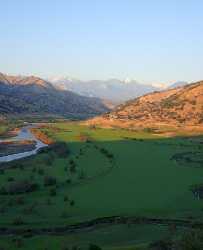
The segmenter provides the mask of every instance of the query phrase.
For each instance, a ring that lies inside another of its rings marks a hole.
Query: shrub
[[[51,176],[45,176],[44,179],[44,186],[51,186],[56,185],[56,178]]]
[[[70,154],[68,153],[70,153],[66,143],[64,142],[57,142],[53,144],[50,147],[51,150],[56,153],[58,157],[64,158]]]
[[[71,179],[67,179],[66,182],[68,184],[72,183],[71,182]]]
[[[50,196],[56,196],[56,189],[51,189],[50,192]]]
[[[76,171],[76,166],[75,165],[71,165],[70,167],[70,171],[71,173],[75,173]]]
[[[73,159],[72,159],[69,161],[70,165],[75,165],[75,163]]]
[[[30,182],[31,181],[24,180],[26,181],[16,181],[11,183],[8,187],[8,188],[7,192],[11,194],[16,194],[30,192],[36,191],[38,188],[39,187],[38,184]]]
[[[21,217],[18,217],[13,220],[13,225],[17,225],[16,226],[24,224],[24,223]]]
[[[7,181],[10,182],[14,181],[14,178],[12,177],[8,177]]]
[[[75,204],[74,200],[71,200],[70,202],[70,206],[74,206]]]
[[[92,244],[89,245],[89,250],[101,250],[101,249],[98,245]]]

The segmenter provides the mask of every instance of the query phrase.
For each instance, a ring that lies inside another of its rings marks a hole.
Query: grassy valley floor
[[[183,220],[192,223],[203,222],[203,206],[198,187],[202,185],[203,167],[203,136],[177,137],[165,138],[147,131],[130,131],[119,129],[105,129],[83,126],[77,123],[65,122],[43,125],[40,131],[57,143],[63,143],[63,147],[55,145],[33,157],[6,164],[1,164],[0,181],[0,228],[28,229],[55,228],[75,224],[104,217],[117,216],[127,216],[176,220]],[[175,226],[171,231],[171,225],[134,224],[130,222],[126,224],[102,225],[90,229],[58,236],[34,235],[30,239],[18,236],[0,236],[0,244],[6,249],[17,249],[17,244],[22,244],[21,249],[63,249],[64,244],[69,247],[80,246],[85,248],[89,243],[94,243],[105,249],[112,249],[116,248],[127,249],[147,249],[147,244],[154,241],[170,237],[176,232],[183,231],[182,227]],[[3,170],[8,165],[12,168]],[[18,243],[16,239],[23,242]]]

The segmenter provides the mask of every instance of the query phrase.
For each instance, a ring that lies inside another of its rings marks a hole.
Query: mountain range
[[[54,78],[47,80],[34,76],[12,76],[0,73],[0,116],[19,115],[41,115],[81,119],[86,118],[90,118],[105,113],[104,115],[94,119],[96,122],[101,120],[115,122],[122,121],[132,124],[144,123],[151,124],[155,122],[168,123],[200,123],[202,120],[202,82],[191,84],[184,82],[178,82],[168,87],[141,84],[134,80],[127,79],[123,81],[117,79],[113,79],[104,81],[99,80],[85,81],[81,81],[76,79],[64,78]],[[125,104],[118,105],[114,110],[114,104],[123,103]],[[112,108],[113,112],[109,112]]]
[[[63,90],[57,89],[49,82],[38,77],[32,76],[11,76],[0,73],[0,115],[4,116],[20,114],[25,115],[32,115],[36,114],[41,115],[54,115],[59,117],[78,118],[85,118],[97,115],[105,112],[109,110],[108,105],[101,99],[97,98],[82,96],[67,90]]]
[[[116,79],[102,80],[98,80],[82,81],[74,78],[64,77],[55,77],[47,79],[58,89],[63,90],[67,90],[72,91],[81,95],[91,97],[96,97],[102,99],[109,100],[115,104],[119,104],[126,101],[151,92],[161,90],[165,87],[162,85],[150,85],[142,84],[134,80],[127,79],[122,81],[123,80]]]
[[[129,101],[123,104],[116,107],[113,111],[92,119],[88,121],[88,124],[91,125],[127,127],[131,127],[135,128],[136,126],[147,127],[172,126],[203,126],[203,81],[185,85],[162,91],[157,91]]]

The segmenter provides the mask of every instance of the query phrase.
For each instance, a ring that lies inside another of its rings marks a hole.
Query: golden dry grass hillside
[[[198,82],[190,84],[185,86],[159,92],[154,92],[135,99],[127,102],[119,106],[111,112],[105,114],[89,120],[87,122],[88,125],[97,125],[105,127],[126,127],[130,128],[141,127],[162,127],[167,126],[188,128],[195,127],[201,130],[203,127],[203,81]]]

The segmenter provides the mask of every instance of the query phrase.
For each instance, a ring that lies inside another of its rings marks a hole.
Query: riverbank
[[[37,154],[38,150],[49,145],[43,142],[34,135],[31,130],[37,125],[29,125],[24,127],[23,127],[19,130],[18,131],[15,137],[9,138],[2,140],[0,140],[0,162],[8,162],[19,159],[27,157],[32,155]]]
[[[21,153],[29,151],[34,150],[36,146],[36,141],[28,140],[24,140],[22,141],[4,141],[0,143],[0,157],[5,156],[7,156],[13,154]]]

